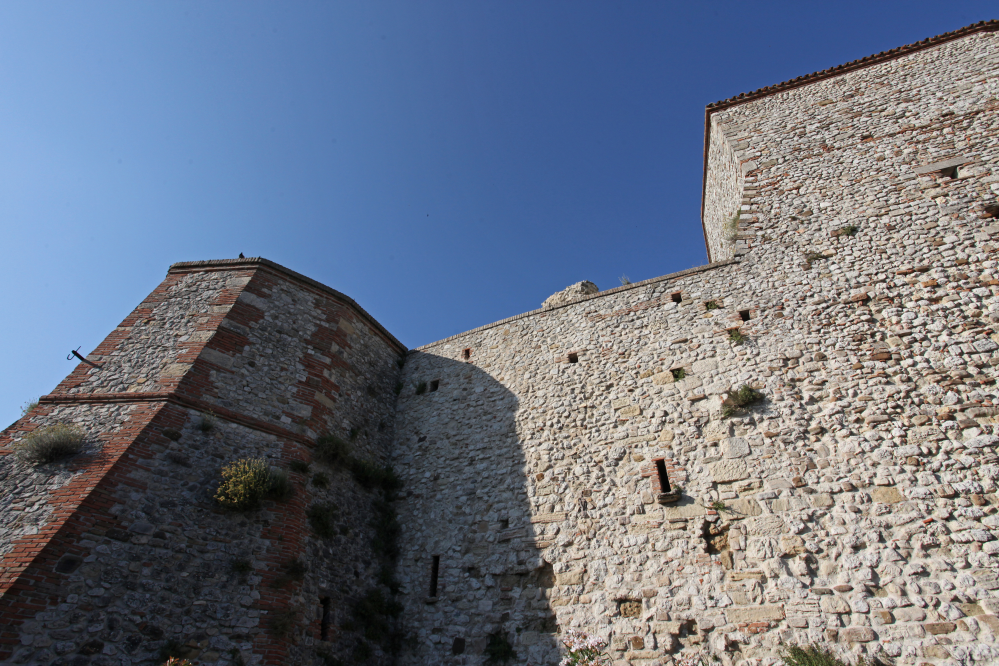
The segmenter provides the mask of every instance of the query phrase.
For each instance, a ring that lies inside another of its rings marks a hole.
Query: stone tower
[[[786,644],[824,643],[848,658],[879,652],[901,664],[987,664],[999,662],[999,526],[996,369],[999,363],[999,21],[983,23],[708,106],[702,218],[710,265],[601,292],[551,300],[546,307],[408,351],[350,298],[261,259],[175,264],[164,282],[59,387],[0,437],[0,567],[0,661],[29,664],[155,664],[164,650],[178,649],[203,663],[385,663],[477,666],[502,651],[516,664],[555,665],[561,637],[572,627],[603,638],[615,663],[654,666],[685,652],[737,666],[765,665]],[[245,512],[224,511],[213,499],[224,464],[250,456],[287,471],[294,493]],[[87,432],[85,451],[59,463],[33,464],[12,453],[33,432],[57,423],[72,423]],[[332,433],[350,450],[337,461],[317,458],[317,440]],[[402,481],[401,490],[377,475],[387,462]],[[329,530],[317,529],[316,507],[325,508]]]

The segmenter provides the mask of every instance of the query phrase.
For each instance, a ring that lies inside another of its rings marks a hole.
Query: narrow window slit
[[[740,310],[739,313],[740,317],[742,321],[749,321],[751,317],[750,314],[750,310],[746,309],[748,310]]]
[[[471,354],[471,348],[465,348],[462,353],[464,361],[465,360],[470,360]]]
[[[660,490],[661,493],[668,493],[672,491],[669,482],[667,470],[663,459],[654,460],[658,477]]]
[[[429,388],[429,392],[434,392],[438,390],[439,386],[439,380],[432,380],[430,383]]]
[[[436,597],[437,594],[439,574],[440,556],[435,554],[432,559],[432,567],[429,594],[430,597]]]
[[[330,597],[323,597],[320,602],[322,609],[320,633],[321,640],[328,641],[329,639],[330,628],[332,624],[331,601]]]

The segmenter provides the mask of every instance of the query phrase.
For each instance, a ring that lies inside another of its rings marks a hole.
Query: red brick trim
[[[247,416],[217,405],[185,395],[171,392],[150,392],[148,393],[92,393],[70,394],[50,394],[42,396],[38,399],[39,404],[104,404],[165,402],[204,412],[210,411],[217,417],[256,430],[311,446],[311,440],[303,435],[252,417]]]
[[[350,297],[317,281],[262,257],[253,257],[240,259],[196,261],[190,262],[178,262],[171,265],[168,271],[168,275],[174,274],[237,270],[241,268],[264,269],[295,281],[326,297],[331,297],[354,310],[358,315],[372,326],[380,336],[401,354],[407,353],[408,348],[398,340],[381,324]]]

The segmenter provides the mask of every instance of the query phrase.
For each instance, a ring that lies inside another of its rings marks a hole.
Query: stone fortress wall
[[[0,662],[18,664],[160,664],[159,650],[171,640],[200,663],[304,663],[313,658],[311,646],[273,636],[274,620],[290,617],[303,631],[320,638],[324,599],[332,626],[344,623],[351,599],[363,595],[378,577],[378,560],[371,548],[372,493],[359,487],[344,469],[328,469],[329,487],[311,485],[307,474],[289,471],[295,493],[287,502],[266,502],[261,510],[242,515],[223,512],[212,499],[223,463],[257,456],[285,470],[291,460],[307,461],[318,433],[355,431],[353,455],[379,463],[387,458],[402,346],[349,298],[263,259],[174,264],[164,282],[87,358],[100,368],[83,364],[0,439],[0,593]],[[88,433],[88,451],[65,462],[34,466],[19,460],[10,447],[32,430],[57,422],[74,423]],[[317,539],[304,515],[309,504],[335,503],[337,539]],[[284,580],[295,558],[308,566],[301,580]],[[240,575],[231,568],[234,560],[246,561],[251,569]],[[214,416],[211,430],[201,428],[204,413]],[[181,435],[175,441],[163,433],[171,428]]]
[[[295,496],[240,517],[220,511],[210,498],[223,462],[256,454],[283,468],[292,460],[309,461],[318,434],[355,432],[354,455],[391,463],[405,484],[398,500],[401,622],[414,639],[400,663],[478,666],[491,639],[509,642],[519,664],[556,664],[560,632],[577,627],[607,639],[616,664],[654,665],[681,651],[701,651],[738,666],[770,665],[780,644],[824,642],[852,654],[882,651],[903,665],[999,663],[999,522],[996,390],[999,248],[999,25],[992,22],[707,107],[703,221],[710,265],[590,295],[550,299],[549,306],[411,351],[400,374],[396,361],[406,350],[348,297],[262,259],[175,264],[162,285],[89,357],[51,394],[0,438],[0,579],[0,662],[30,664],[152,664],[162,643],[179,638],[202,663],[318,663],[323,633],[320,599],[342,625],[350,607],[379,578],[369,522],[377,499],[337,468],[326,491],[293,474]],[[64,463],[32,467],[12,456],[11,443],[56,420],[78,423],[91,435],[88,451]],[[342,518],[337,539],[316,540],[304,516],[309,505],[336,502]],[[295,556],[309,566],[302,580],[275,587]],[[283,639],[272,632],[274,618],[292,613],[295,628]],[[736,408],[742,386],[760,393],[762,402]],[[253,562],[249,576],[232,575],[234,557]],[[218,425],[206,434],[197,427],[210,410]]]
[[[406,483],[400,575],[405,588],[406,619],[421,643],[409,664],[479,664],[489,634],[507,636],[522,664],[556,664],[556,627],[583,629],[607,639],[617,664],[654,664],[677,649],[703,649],[727,664],[758,664],[783,643],[831,642],[847,653],[885,652],[900,664],[999,663],[999,593],[996,430],[997,271],[999,155],[999,36],[991,29],[709,108],[703,223],[713,265],[577,299],[573,304],[527,314],[420,348],[407,361],[392,456]],[[746,384],[762,393],[763,402],[726,417],[734,392]],[[437,391],[415,396],[413,385],[437,381]],[[663,494],[662,473],[680,497]],[[437,590],[429,588],[436,556]]]

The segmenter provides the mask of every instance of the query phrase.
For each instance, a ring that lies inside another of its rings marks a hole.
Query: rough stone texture
[[[728,664],[767,664],[781,643],[831,642],[841,651],[884,651],[900,664],[996,663],[996,638],[997,566],[996,343],[999,223],[987,216],[999,193],[999,37],[984,32],[710,113],[705,202],[706,235],[713,259],[740,259],[696,274],[669,276],[498,323],[418,349],[405,366],[406,384],[437,379],[440,390],[420,397],[404,390],[398,406],[394,458],[407,483],[401,567],[406,621],[420,643],[407,664],[478,664],[489,634],[506,635],[522,664],[557,663],[557,628],[578,627],[607,639],[616,664],[653,664],[679,650],[706,650]],[[724,418],[732,393],[745,383],[762,392],[764,401]],[[683,495],[677,503],[661,504],[656,459],[663,459]],[[431,604],[427,600],[431,556],[440,556],[440,590]],[[956,178],[919,168],[953,160],[962,157]],[[468,647],[461,656],[449,651],[457,637]],[[734,327],[748,339],[740,345],[729,339]],[[727,223],[739,211],[735,234]]]
[[[396,360],[405,349],[348,297],[262,259],[174,265],[166,279],[92,355],[34,410],[0,436],[0,478],[9,492],[0,500],[0,661],[21,664],[153,664],[169,639],[205,663],[317,664],[321,651],[350,659],[361,637],[348,626],[357,599],[389,582],[372,544],[386,537],[385,504],[342,469],[324,469],[330,485],[322,489],[293,471],[294,496],[243,515],[222,512],[212,498],[224,462],[259,455],[277,467],[308,460],[319,433],[352,434],[352,454],[375,465],[390,458],[406,485],[397,501],[401,621],[413,639],[400,664],[479,666],[491,634],[509,640],[520,664],[557,664],[559,631],[575,626],[606,639],[616,666],[662,664],[681,652],[710,652],[726,666],[771,666],[781,644],[822,642],[855,656],[882,650],[901,666],[990,664],[999,661],[999,471],[996,372],[999,362],[999,220],[999,39],[994,23],[838,71],[709,107],[703,222],[712,265],[597,293],[558,294],[559,302],[412,351],[400,373]],[[88,450],[64,462],[32,467],[13,457],[11,445],[35,428],[68,420],[88,432]],[[307,506],[335,502],[335,538],[319,540],[307,525]],[[387,628],[368,624],[373,663],[390,663],[378,640]],[[329,598],[330,640],[320,641],[319,602]],[[300,580],[283,580],[295,556],[309,567]],[[739,405],[745,385],[762,394],[754,404]],[[236,558],[251,563],[244,580],[231,569]],[[289,617],[289,633],[276,636],[274,620]],[[207,411],[215,413],[215,429],[197,428]]]
[[[376,587],[382,564],[373,548],[378,491],[362,489],[346,469],[313,464],[310,474],[287,470],[291,460],[309,462],[316,435],[329,432],[344,436],[356,457],[379,465],[387,458],[402,347],[348,299],[267,261],[250,260],[174,266],[166,279],[89,358],[102,366],[98,370],[82,364],[57,390],[0,437],[0,476],[6,492],[0,503],[0,648],[4,664],[160,664],[162,648],[170,643],[201,663],[309,663],[321,652],[348,658],[360,636],[345,629],[357,600]],[[293,496],[244,513],[225,512],[213,499],[224,463],[255,456],[290,474]],[[9,447],[33,429],[58,422],[79,424],[88,434],[87,450],[62,462],[33,466],[18,459]],[[310,506],[332,504],[332,538],[320,538],[310,527],[305,512]],[[322,599],[328,599],[330,628],[327,642],[321,640]],[[289,564],[297,558],[308,567],[304,575],[288,578]],[[374,662],[386,661],[377,641],[372,643]],[[290,620],[285,636],[276,635],[277,620]],[[328,485],[311,483],[314,472],[326,474]],[[246,562],[247,572],[233,571],[236,561]],[[214,427],[201,428],[206,413]]]
[[[546,299],[542,305],[542,309],[546,310],[575,301],[582,297],[598,293],[599,289],[594,283],[587,281],[583,281],[574,284]]]

